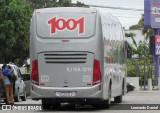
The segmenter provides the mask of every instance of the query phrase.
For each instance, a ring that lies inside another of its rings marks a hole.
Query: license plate
[[[56,96],[63,97],[72,97],[76,95],[76,93],[74,92],[56,92]]]

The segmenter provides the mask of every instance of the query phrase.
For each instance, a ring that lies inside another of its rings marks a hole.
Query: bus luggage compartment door
[[[38,54],[38,61],[39,79],[39,85],[45,87],[81,87],[90,86],[92,85],[93,73],[93,67],[94,55],[93,53],[85,52],[44,52],[46,53],[42,53]]]

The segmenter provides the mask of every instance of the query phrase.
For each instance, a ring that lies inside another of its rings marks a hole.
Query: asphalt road
[[[43,110],[35,110],[26,111],[28,110],[23,111],[17,110],[9,111],[5,111],[5,113],[7,112],[12,113],[19,112],[23,113],[30,112],[39,112],[44,113],[48,112],[63,113],[79,112],[86,113],[100,113],[98,112],[107,113],[159,113],[160,111],[160,91],[135,91],[127,94],[123,97],[123,102],[119,104],[114,103],[113,99],[112,102],[112,104],[110,108],[111,109],[106,109],[99,107],[94,107],[91,105],[81,105],[75,104],[77,105],[72,104],[68,104],[66,103],[61,105],[61,107],[57,109]],[[20,104],[24,105],[25,104],[29,104],[27,105],[34,104],[41,104],[41,101],[34,101],[29,98],[28,97],[27,101],[21,101],[17,103],[16,101],[15,105]],[[153,109],[154,110],[149,110],[149,109]],[[0,113],[2,112],[1,110]],[[141,110],[142,109],[144,110]]]

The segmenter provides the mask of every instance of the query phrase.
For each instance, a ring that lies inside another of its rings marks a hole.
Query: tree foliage
[[[150,74],[151,76],[154,75],[154,65],[151,64],[152,60],[150,59],[146,61],[145,61],[142,59],[133,59],[131,60],[127,60],[127,75],[130,77],[136,77],[136,71],[138,72],[138,78],[139,76],[141,81],[142,80],[144,79],[144,63],[146,67],[145,71],[146,73],[146,81],[148,77],[149,79]],[[139,69],[137,71],[136,69],[136,67],[137,65]],[[149,67],[152,65],[152,68]]]
[[[137,44],[135,42],[134,37],[135,35],[131,33],[126,34],[125,33],[126,37],[131,37],[135,46],[136,46],[136,49],[132,50],[134,51],[134,54],[138,54],[140,56],[138,57],[143,57],[143,56],[147,57],[149,54],[149,47],[148,43],[149,35],[150,37],[153,33],[153,30],[148,28],[145,28],[144,23],[144,15],[142,15],[142,16],[138,23],[135,25],[129,27],[130,30],[141,30],[141,31],[145,38],[144,37],[144,41],[140,42]]]
[[[129,29],[132,30],[136,30],[134,29],[141,30],[143,35],[145,36],[145,40],[148,40],[149,36],[153,34],[153,30],[150,28],[145,28],[144,23],[144,16],[143,14],[141,18],[138,22],[138,24],[130,26]]]
[[[74,6],[81,7],[85,7],[83,6],[87,7],[85,4],[77,1],[77,3],[76,4],[72,4],[72,0],[26,0],[30,2],[31,6],[35,9],[43,8],[56,7],[70,7]]]
[[[2,61],[2,63],[7,62],[14,62],[18,59],[20,61],[26,58],[27,55],[28,57],[29,51],[29,45],[28,47],[29,41],[29,28],[31,13],[32,12],[28,3],[24,0],[1,0],[0,3],[0,32],[0,39],[1,45],[0,43],[1,52],[0,50],[1,54],[0,56]]]
[[[131,37],[133,41],[134,44],[137,45],[136,48],[132,49],[133,53],[134,54],[138,54],[139,58],[137,59],[131,59],[129,60],[128,58],[127,67],[127,75],[130,76],[135,77],[136,75],[136,65],[138,64],[140,66],[139,69],[139,74],[140,80],[143,80],[144,76],[144,65],[148,66],[146,69],[146,76],[148,79],[149,73],[149,69],[150,71],[149,66],[151,65],[153,65],[153,56],[150,56],[149,53],[149,47],[148,42],[149,36],[153,34],[153,30],[151,29],[145,28],[144,25],[144,15],[142,15],[142,17],[137,24],[129,27],[130,30],[141,30],[141,31],[145,38],[144,41],[142,41],[137,44],[135,44],[134,35],[131,33],[126,34],[125,33],[126,37]],[[152,68],[153,73],[151,74],[154,75],[154,69]]]
[[[135,33],[125,33],[126,38],[127,37],[131,37],[133,42],[135,46],[136,48],[137,46],[137,44],[134,38],[136,35]]]

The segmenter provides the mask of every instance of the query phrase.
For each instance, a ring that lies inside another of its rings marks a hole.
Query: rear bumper
[[[57,87],[40,87],[36,85],[33,84],[31,85],[33,90],[31,90],[31,98],[36,100],[37,99],[52,98],[54,99],[59,98],[59,99],[62,98],[82,98],[86,99],[91,98],[97,98],[101,99],[102,97],[102,84],[98,84],[94,86],[90,87],[66,87],[68,88],[64,87],[61,88]],[[57,96],[56,92],[75,92],[75,95],[73,96],[67,97],[69,96],[64,97],[66,96]]]

